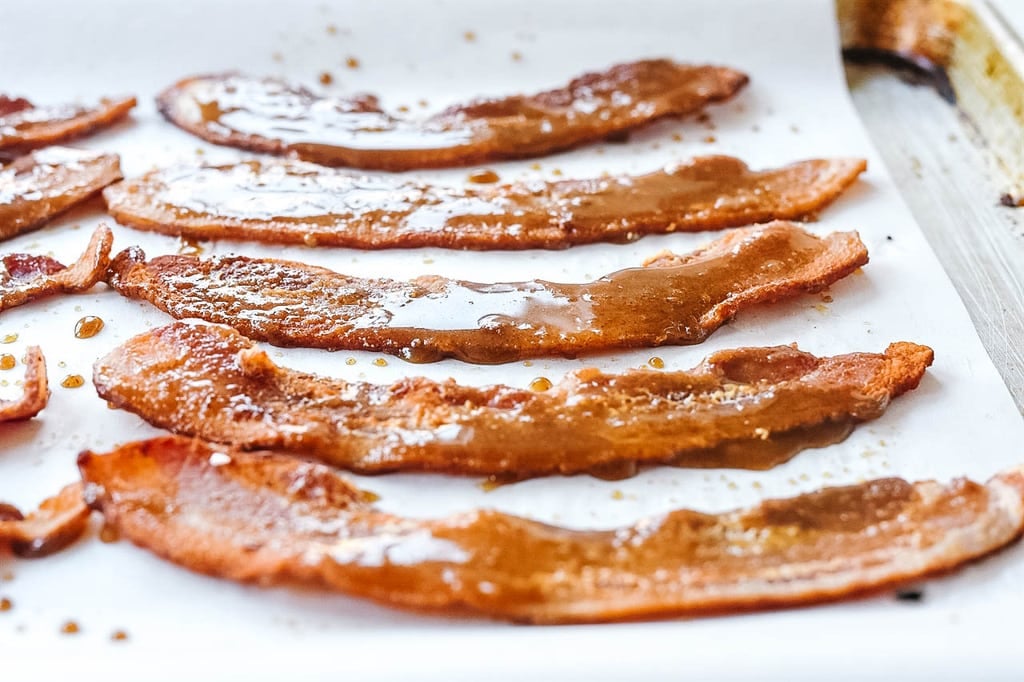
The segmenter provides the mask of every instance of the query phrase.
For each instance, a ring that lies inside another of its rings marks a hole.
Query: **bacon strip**
[[[169,121],[209,142],[262,152],[290,155],[324,165],[389,170],[465,165],[487,160],[529,157],[546,154],[608,137],[668,116],[695,113],[709,104],[731,98],[749,80],[745,74],[724,67],[683,65],[662,59],[616,65],[604,72],[586,74],[570,82],[567,87],[530,96],[518,95],[454,106],[424,120],[398,119],[383,111],[372,94],[343,98],[317,95],[300,86],[276,79],[223,74],[185,78],[159,95],[158,108]]]
[[[81,483],[73,483],[63,488],[57,496],[46,499],[37,510],[24,517],[17,508],[0,502],[0,551],[6,548],[22,557],[42,557],[63,549],[79,538],[87,527],[90,511],[83,500]]]
[[[1019,468],[996,476],[983,486],[961,478],[947,485],[888,478],[763,503],[748,509],[714,515],[681,509],[613,531],[574,531],[484,509],[435,520],[404,519],[372,508],[361,491],[331,469],[272,454],[225,453],[196,441],[164,438],[128,444],[104,456],[86,452],[78,458],[89,501],[123,537],[173,562],[202,573],[246,582],[309,584],[403,608],[434,611],[458,611],[533,623],[593,622],[793,606],[845,598],[946,571],[1001,548],[1020,536],[1024,522],[1024,474]]]
[[[84,253],[75,263],[68,267],[49,257],[18,253],[3,255],[0,259],[3,268],[0,272],[0,312],[41,298],[61,293],[75,293],[87,290],[103,279],[110,264],[110,254],[114,237],[108,227],[101,225],[94,232]]]
[[[413,362],[433,362],[449,356],[473,363],[498,363],[542,355],[575,355],[616,348],[699,343],[743,308],[822,290],[867,263],[867,252],[856,233],[835,233],[821,239],[788,222],[737,230],[689,255],[660,254],[641,267],[623,270],[586,284],[563,284],[544,281],[480,284],[428,276],[407,282],[352,277],[298,262],[237,256],[202,259],[191,256],[162,256],[147,262],[142,251],[133,247],[115,257],[108,283],[124,296],[146,300],[178,319],[192,317],[233,326],[247,336],[277,345],[382,351]]]
[[[30,150],[84,136],[110,126],[126,117],[137,101],[132,97],[103,99],[95,106],[83,106],[68,104],[52,106],[35,106],[28,100],[21,98],[14,99],[0,95],[0,154],[20,154]]]
[[[26,369],[22,396],[15,400],[0,400],[0,422],[16,421],[29,419],[35,416],[46,407],[49,395],[46,367],[44,355],[38,346],[32,346],[26,349],[25,361]]]
[[[348,382],[281,368],[247,339],[227,327],[174,323],[135,337],[96,362],[93,380],[100,397],[162,428],[248,449],[269,448],[295,452],[362,473],[421,470],[461,474],[526,476],[588,472],[625,463],[670,463],[681,466],[738,466],[763,469],[779,462],[776,440],[786,449],[782,462],[802,448],[801,434],[823,424],[860,422],[880,416],[893,397],[915,388],[934,357],[930,347],[895,342],[882,354],[858,353],[821,359],[790,347],[746,348],[717,352],[691,371],[672,372],[636,370],[614,375],[587,368],[568,375],[561,383],[542,393],[501,385],[479,388],[413,377],[388,385]]]
[[[118,155],[106,154],[60,147],[50,147],[19,158],[0,169],[0,239],[7,239],[19,234],[39,228],[51,219],[88,199],[110,184],[122,178]]]
[[[562,248],[578,244],[635,239],[645,234],[719,229],[783,219],[800,219],[816,213],[837,198],[867,167],[862,159],[807,160],[774,170],[752,171],[739,159],[722,156],[699,157],[684,165],[646,175],[551,182],[526,182],[492,188],[440,187],[389,176],[363,176],[295,161],[251,161],[221,166],[191,165],[153,171],[139,178],[118,183],[103,191],[109,212],[122,224],[145,230],[203,239],[230,238],[273,243],[336,246],[370,249],[425,247],[480,249]]]

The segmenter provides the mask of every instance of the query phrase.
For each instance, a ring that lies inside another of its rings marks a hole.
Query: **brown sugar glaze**
[[[276,160],[253,160],[225,166],[185,165],[154,171],[108,188],[103,194],[109,210],[118,222],[140,229],[193,238],[224,238],[276,243],[380,249],[430,246],[476,250],[495,249],[559,248],[604,241],[630,241],[646,234],[722,229],[779,219],[796,220],[815,214],[837,198],[867,167],[862,159],[817,159],[798,162],[781,168],[753,171],[737,158],[710,155],[646,175],[555,181],[525,181],[493,187],[447,187],[420,183],[398,176],[360,175],[299,162]]]
[[[565,87],[533,95],[517,95],[456,105],[424,120],[397,118],[383,111],[374,95],[357,95],[346,98],[319,96],[302,87],[278,79],[222,74],[185,78],[158,95],[158,108],[172,123],[208,141],[263,152],[292,155],[322,165],[398,171],[419,168],[469,165],[492,160],[536,156],[599,140],[613,133],[634,128],[666,116],[694,113],[709,104],[731,98],[748,80],[746,75],[724,67],[682,65],[660,58],[616,65],[603,72],[584,74]]]
[[[777,223],[734,231],[689,255],[659,254],[642,267],[623,270],[586,284],[565,284],[542,281],[483,284],[427,276],[408,281],[356,278],[296,262],[238,256],[202,260],[186,256],[162,256],[147,262],[138,248],[120,253],[111,265],[109,283],[123,295],[148,301],[177,318],[197,318],[233,326],[247,336],[279,345],[388,352],[413,362],[432,362],[447,357],[489,365],[542,355],[576,355],[617,348],[699,343],[744,307],[824,289],[867,262],[867,252],[855,233],[836,233],[820,239],[791,223]]]
[[[0,168],[0,239],[6,239],[40,227],[58,215],[83,202],[99,192],[104,187],[122,178],[118,155],[106,154],[60,147],[51,147],[17,158],[11,163]]]
[[[892,398],[916,387],[933,358],[930,348],[909,343],[893,343],[884,354],[858,353],[821,359],[790,347],[746,348],[716,352],[693,370],[676,372],[635,370],[610,375],[594,369],[578,370],[543,392],[506,386],[473,387],[412,377],[390,385],[351,382],[302,373],[277,366],[249,340],[227,327],[174,323],[133,338],[96,361],[93,383],[101,397],[161,428],[247,449],[278,448],[367,474],[411,469],[473,475],[511,474],[518,477],[593,472],[605,474],[622,463],[766,467],[822,436],[813,431],[829,422],[857,422],[880,417]]]
[[[70,104],[36,106],[26,99],[0,96],[0,157],[11,156],[34,149],[81,137],[100,129],[108,127],[125,118],[136,104],[135,98],[129,97],[104,99],[94,106],[85,106]]]
[[[128,444],[104,456],[85,452],[78,459],[88,499],[128,540],[180,565],[210,575],[259,584],[301,583],[408,609],[467,613],[534,623],[594,622],[781,607],[833,600],[904,583],[953,568],[990,553],[1018,538],[1024,525],[1024,476],[1019,469],[1003,472],[984,485],[961,479],[946,484],[883,479],[765,502],[746,509],[712,515],[680,508],[615,530],[570,530],[491,510],[473,510],[431,520],[395,516],[373,507],[347,479],[325,467],[274,454],[229,453],[186,438],[165,438]]]

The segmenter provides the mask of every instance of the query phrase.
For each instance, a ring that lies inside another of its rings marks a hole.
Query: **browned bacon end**
[[[46,499],[36,511],[25,516],[14,506],[0,503],[0,555],[6,548],[20,556],[30,558],[46,556],[64,548],[79,538],[87,527],[90,511],[83,500],[81,483],[74,483],[65,487],[57,496]]]
[[[126,117],[136,104],[135,98],[130,97],[103,99],[95,106],[84,106],[69,104],[46,106],[35,106],[28,99],[12,98],[0,95],[0,156],[13,156],[35,149],[81,137],[111,126]]]
[[[0,257],[0,312],[45,297],[61,293],[76,293],[90,289],[105,277],[110,263],[110,254],[114,237],[108,227],[101,225],[94,232],[82,256],[71,266],[65,266],[50,257],[26,254],[8,254]]]

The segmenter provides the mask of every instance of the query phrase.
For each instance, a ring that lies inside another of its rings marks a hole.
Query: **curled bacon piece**
[[[110,254],[114,237],[108,227],[101,225],[94,232],[84,253],[75,263],[68,267],[49,257],[24,254],[8,254],[0,257],[3,268],[0,272],[0,311],[24,304],[37,299],[59,293],[74,293],[88,290],[105,277],[110,261]]]
[[[766,502],[748,509],[715,515],[681,509],[613,531],[575,531],[489,510],[472,511],[434,520],[402,518],[374,509],[360,490],[326,467],[272,454],[227,453],[187,439],[165,438],[128,444],[106,455],[83,452],[78,461],[89,500],[123,536],[165,558],[193,570],[234,580],[267,583],[306,583],[408,609],[465,612],[534,623],[592,622],[791,606],[840,599],[946,571],[1001,548],[1020,536],[1024,522],[1024,472],[1014,470],[995,476],[984,486],[961,478],[947,485],[889,478]]]
[[[37,510],[26,517],[14,506],[0,502],[0,550],[6,547],[19,556],[28,557],[42,557],[63,549],[81,536],[87,526],[90,511],[83,500],[81,483],[76,483],[65,486],[57,496],[46,499]]]
[[[0,169],[0,239],[5,239],[38,228],[58,215],[81,203],[96,194],[106,186],[122,178],[118,155],[106,154],[60,147],[50,147],[21,157]]]
[[[390,170],[463,165],[489,160],[537,156],[596,141],[667,116],[695,113],[709,104],[731,98],[748,80],[746,75],[725,67],[684,65],[659,58],[614,66],[606,71],[583,75],[562,88],[529,96],[520,95],[453,106],[425,120],[398,119],[383,111],[372,94],[344,98],[319,96],[302,87],[275,78],[253,78],[231,73],[186,78],[158,95],[158,108],[169,121],[207,141],[262,152],[286,154],[324,165]]]
[[[541,281],[483,284],[427,276],[407,282],[351,277],[298,262],[237,256],[203,260],[192,256],[162,256],[149,261],[137,247],[121,252],[111,264],[109,284],[123,295],[148,301],[178,319],[193,317],[231,325],[249,337],[279,345],[383,351],[413,362],[433,362],[449,356],[470,362],[492,364],[537,356],[558,354],[570,356],[617,348],[699,343],[738,312],[749,307],[823,289],[867,263],[867,252],[856,233],[835,233],[820,239],[787,222],[737,230],[689,255],[660,254],[641,267],[622,270],[586,284],[564,284]]]
[[[524,182],[492,188],[459,188],[434,186],[390,176],[363,176],[295,161],[250,161],[224,166],[192,165],[162,169],[109,187],[103,192],[109,211],[120,223],[144,230],[203,239],[226,238],[275,243],[338,246],[371,249],[425,247],[476,249],[562,248],[578,244],[634,239],[645,234],[717,229],[784,219],[799,219],[815,213],[836,199],[867,167],[862,159],[805,160],[779,169],[752,171],[741,161],[730,156],[699,157],[684,165],[645,175],[548,182]]]
[[[37,345],[27,348],[25,358],[26,370],[22,396],[15,400],[0,400],[0,422],[15,421],[29,419],[37,415],[47,405],[49,394],[45,359],[41,350]]]
[[[933,357],[932,349],[910,343],[893,343],[884,354],[857,353],[822,359],[789,347],[735,349],[715,353],[692,371],[669,372],[638,370],[609,375],[591,368],[575,372],[544,393],[499,385],[479,388],[412,377],[390,385],[347,382],[280,368],[250,341],[227,327],[174,323],[130,339],[94,364],[94,382],[100,397],[162,428],[248,449],[274,448],[310,456],[364,474],[400,470],[424,470],[463,474],[528,476],[561,473],[599,472],[626,463],[670,463],[680,466],[735,466],[764,469],[785,460],[807,445],[807,432],[830,423],[851,423],[880,417],[892,398],[916,387]]]
[[[10,98],[0,94],[0,155],[12,155],[87,135],[97,130],[108,127],[126,117],[137,101],[132,97],[103,99],[95,106],[84,106],[68,104],[52,106],[36,106],[24,98]]]

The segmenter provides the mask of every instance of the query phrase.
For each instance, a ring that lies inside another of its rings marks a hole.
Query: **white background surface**
[[[912,340],[934,346],[937,362],[917,391],[896,401],[881,420],[862,426],[843,444],[804,453],[773,472],[650,470],[629,481],[605,482],[586,477],[542,479],[483,492],[474,480],[404,474],[360,480],[389,510],[428,516],[484,505],[576,527],[607,527],[680,506],[714,511],[830,485],[889,475],[947,478],[965,473],[982,478],[1020,459],[1024,427],[966,315],[855,118],[842,80],[831,3],[794,0],[630,4],[620,3],[372,3],[249,2],[243,12],[230,2],[93,3],[5,0],[0,21],[0,90],[46,103],[129,92],[141,98],[133,121],[80,145],[120,152],[127,176],[176,160],[237,158],[235,151],[209,147],[160,120],[151,101],[156,91],[185,75],[234,68],[255,74],[278,73],[313,84],[323,70],[334,74],[336,91],[367,90],[381,94],[385,105],[432,112],[455,100],[556,86],[583,71],[647,56],[725,63],[749,72],[753,83],[736,101],[711,109],[714,131],[695,121],[667,121],[632,136],[628,145],[601,145],[538,160],[490,165],[505,179],[647,171],[700,153],[730,153],[758,168],[812,156],[855,155],[869,158],[870,172],[811,228],[818,233],[857,228],[871,252],[871,264],[832,289],[832,304],[815,296],[745,314],[700,346],[477,368],[453,362],[414,366],[388,356],[386,368],[371,364],[378,355],[273,349],[270,355],[283,365],[382,383],[410,374],[517,385],[591,364],[611,370],[639,366],[657,354],[669,370],[688,368],[717,348],[794,342],[816,354],[882,350],[892,340]],[[1,560],[0,596],[12,598],[14,609],[0,615],[0,654],[6,679],[47,678],[58,670],[119,675],[144,664],[147,677],[173,678],[196,667],[220,679],[248,670],[250,680],[288,675],[490,679],[520,675],[619,679],[628,674],[702,678],[891,676],[962,677],[966,670],[1013,678],[1024,672],[1018,646],[1024,589],[1024,552],[1018,547],[947,579],[928,582],[923,604],[900,603],[886,595],[849,604],[758,615],[624,625],[539,628],[412,615],[313,591],[247,587],[190,574],[125,543],[106,545],[92,537],[59,555],[39,562]],[[29,424],[0,426],[0,498],[29,508],[76,476],[74,455],[157,433],[132,415],[109,410],[90,387],[63,389],[58,384],[69,372],[89,376],[92,361],[114,345],[170,318],[102,288],[9,311],[0,316],[0,337],[17,332],[19,340],[0,349],[20,356],[26,344],[41,344],[47,355],[53,393],[48,409]],[[715,237],[711,233],[646,238],[634,244],[585,246],[562,252],[466,253],[425,250],[367,253],[338,249],[278,248],[223,242],[204,250],[290,257],[360,275],[407,277],[429,273],[483,281],[543,278],[576,282],[635,264],[664,248],[687,252]],[[77,256],[102,214],[99,202],[40,231],[5,243],[3,249],[51,252],[67,263]],[[115,250],[140,243],[150,256],[177,251],[175,239],[117,228]],[[108,326],[90,341],[73,338],[75,320],[99,314]],[[415,174],[422,178],[461,182],[472,169]],[[15,392],[19,368],[0,374],[0,396]],[[69,618],[83,628],[74,638],[58,632]],[[129,632],[129,643],[110,642],[116,628]],[[361,69],[345,68],[347,56],[358,57]]]

